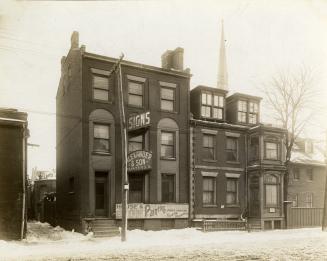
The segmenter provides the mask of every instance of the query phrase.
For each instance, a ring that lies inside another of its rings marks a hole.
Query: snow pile
[[[252,259],[265,260],[327,260],[327,233],[323,233],[320,228],[268,231],[262,232],[232,231],[210,232],[204,233],[194,228],[190,228],[175,230],[153,231],[146,231],[138,230],[128,231],[127,242],[121,242],[119,236],[111,238],[94,238],[82,235],[74,232],[66,231],[59,227],[53,228],[48,224],[36,223],[29,224],[28,238],[21,242],[10,242],[0,241],[0,260],[70,260],[112,260],[164,260],[168,259],[183,260],[248,260]]]
[[[79,233],[67,231],[62,228],[58,226],[54,228],[49,224],[48,223],[34,222],[29,222],[27,228],[27,237],[24,241],[24,242],[29,243],[44,242],[48,241],[67,240],[65,241],[74,240],[78,240],[85,239],[83,235]]]

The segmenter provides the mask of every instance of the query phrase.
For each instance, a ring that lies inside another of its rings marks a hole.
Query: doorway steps
[[[98,218],[93,220],[91,225],[93,233],[94,233],[94,237],[99,238],[106,237],[110,237],[119,236],[120,234],[119,228],[117,227],[116,222],[116,221],[112,219],[102,218]]]

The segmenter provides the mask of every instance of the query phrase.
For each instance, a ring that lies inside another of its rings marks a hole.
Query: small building
[[[292,207],[297,208],[318,208],[322,209],[324,205],[325,184],[326,178],[325,148],[324,142],[308,139],[298,138],[293,147],[290,167],[289,184],[288,192],[289,196],[288,200],[292,200]]]
[[[14,240],[21,239],[24,237],[26,229],[26,208],[27,197],[26,193],[27,187],[27,139],[29,135],[27,119],[27,114],[23,112],[20,112],[15,109],[0,109],[0,240]]]

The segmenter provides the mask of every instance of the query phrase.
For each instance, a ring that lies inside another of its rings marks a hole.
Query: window
[[[238,159],[238,139],[234,137],[226,137],[226,149],[227,161],[237,161]]]
[[[73,193],[74,191],[74,177],[70,177],[69,180],[69,193]]]
[[[295,180],[299,180],[300,178],[300,173],[299,168],[293,168],[293,172],[292,170],[293,174],[293,179]]]
[[[108,101],[109,97],[109,81],[108,77],[99,75],[93,74],[92,82],[93,90],[93,98],[97,100],[103,100]]]
[[[201,116],[206,118],[223,119],[224,98],[224,97],[219,95],[203,92],[201,95],[201,99],[202,103],[201,108]]]
[[[94,124],[94,135],[93,150],[97,152],[110,152],[109,125]]]
[[[308,208],[312,208],[313,206],[313,194],[311,193],[306,193],[305,196],[304,207]]]
[[[278,189],[277,178],[273,175],[272,175],[269,174],[265,176],[265,202],[266,206],[277,206],[278,200]]]
[[[214,205],[215,203],[215,178],[213,177],[203,177],[203,205]]]
[[[238,122],[245,123],[247,122],[247,102],[245,101],[238,101]]]
[[[143,202],[143,198],[144,198],[143,194],[144,186],[144,176],[140,175],[129,175],[129,203],[139,203]]]
[[[227,178],[227,183],[226,196],[226,204],[230,205],[234,205],[238,204],[238,179],[234,178]]]
[[[278,144],[274,142],[265,142],[265,158],[268,159],[274,160],[278,160]]]
[[[311,140],[306,140],[305,143],[305,152],[308,153],[313,153],[314,148],[313,145],[313,141]]]
[[[143,148],[143,135],[138,135],[140,136],[137,136],[129,138],[128,147],[128,152],[134,152],[132,151],[142,150]]]
[[[215,95],[214,96],[213,109],[213,113],[212,118],[219,119],[223,119],[223,112],[224,104],[224,100],[223,96]]]
[[[174,111],[175,109],[175,89],[163,87],[161,87],[161,109],[167,111]]]
[[[203,134],[203,158],[205,159],[209,159],[214,160],[215,158],[215,136],[210,134]]]
[[[313,181],[313,169],[312,168],[308,168],[306,171],[307,175],[307,180],[309,181]]]
[[[175,202],[175,175],[171,174],[162,174],[162,202],[168,203],[171,202]]]
[[[258,104],[253,102],[249,102],[249,123],[252,124],[257,124],[258,120]]]
[[[259,156],[259,137],[255,136],[253,136],[252,138],[251,136],[250,143],[250,151],[249,160],[252,161],[258,160]]]
[[[202,93],[202,98],[201,115],[203,117],[210,118],[211,116],[212,97],[212,94],[210,93]]]
[[[174,132],[168,132],[162,131],[161,134],[161,157],[164,158],[175,158],[175,137]]]
[[[142,83],[130,81],[128,83],[128,104],[137,107],[143,107],[143,87],[144,87],[143,83]]]

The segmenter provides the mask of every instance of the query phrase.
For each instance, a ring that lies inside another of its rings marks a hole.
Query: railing
[[[294,228],[313,227],[318,227],[322,225],[322,222],[323,208],[290,208],[288,209],[287,218],[287,227],[290,228]]]
[[[217,231],[238,230],[246,230],[246,221],[238,220],[204,220],[203,223],[203,230],[204,232]]]

